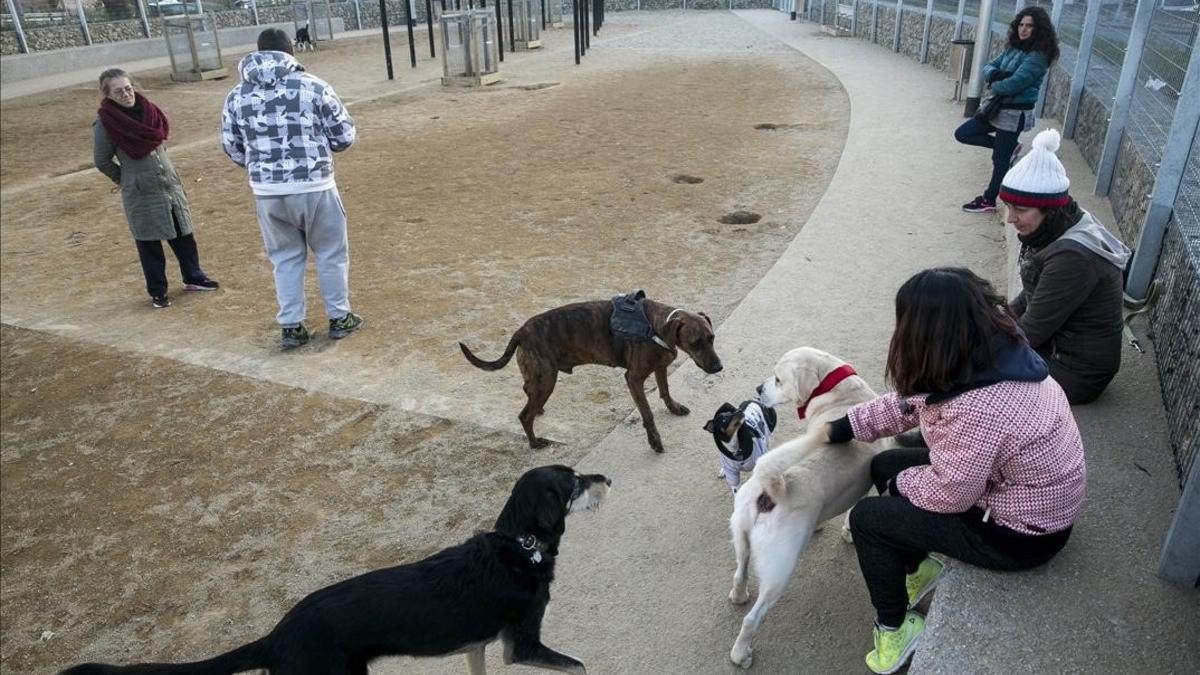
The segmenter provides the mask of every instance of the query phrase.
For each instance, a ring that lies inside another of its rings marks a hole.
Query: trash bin
[[[950,78],[955,80],[955,84],[953,100],[957,102],[961,100],[963,87],[969,81],[973,59],[974,40],[968,39],[953,39],[951,43],[949,67]]]

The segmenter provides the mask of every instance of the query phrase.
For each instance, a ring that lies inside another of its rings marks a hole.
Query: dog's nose
[[[610,487],[611,487],[612,483],[612,479],[610,478],[606,478],[605,480],[605,484]]]
[[[757,386],[755,390],[760,397],[763,393],[763,385],[761,384]]]
[[[723,364],[718,360],[711,368],[709,372],[713,374],[723,371]]]

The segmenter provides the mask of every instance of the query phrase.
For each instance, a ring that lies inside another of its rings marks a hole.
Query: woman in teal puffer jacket
[[[957,142],[991,149],[993,168],[989,184],[982,195],[963,205],[963,211],[978,213],[996,212],[996,198],[1003,178],[1019,145],[1019,134],[1035,126],[1033,110],[1046,74],[1059,53],[1057,36],[1049,17],[1041,7],[1031,6],[1020,11],[1011,22],[1006,50],[982,68],[982,76],[994,94],[1001,97],[1000,109],[989,119],[973,117],[962,124],[955,132]]]

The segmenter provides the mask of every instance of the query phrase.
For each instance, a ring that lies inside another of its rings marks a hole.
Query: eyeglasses
[[[115,95],[125,94],[134,92],[134,87],[131,85],[126,85],[125,87],[115,88],[110,89],[110,94]]]

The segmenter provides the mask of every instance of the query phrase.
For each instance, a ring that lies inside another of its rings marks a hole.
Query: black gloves
[[[993,83],[997,81],[1005,79],[1011,76],[1012,72],[1000,69],[993,70],[987,79],[988,83]]]
[[[828,431],[829,443],[834,444],[846,443],[854,439],[853,428],[847,415],[833,421],[828,424]]]

